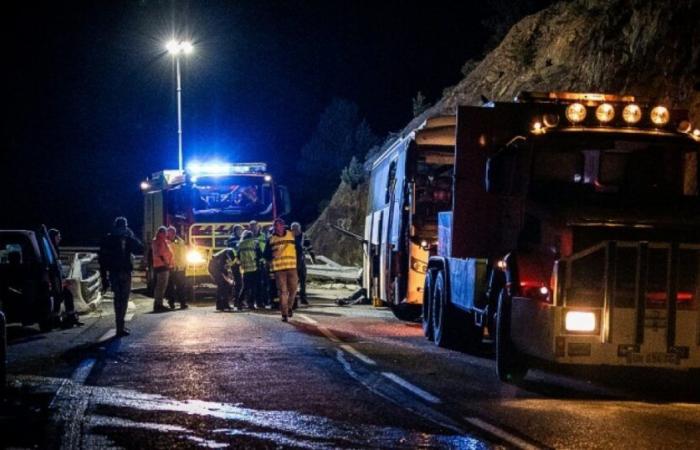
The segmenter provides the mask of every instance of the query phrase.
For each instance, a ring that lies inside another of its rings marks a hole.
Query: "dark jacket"
[[[143,244],[137,239],[129,228],[115,228],[103,238],[100,246],[99,257],[100,267],[102,271],[122,272],[125,271],[131,272],[133,269],[133,254],[143,252]]]

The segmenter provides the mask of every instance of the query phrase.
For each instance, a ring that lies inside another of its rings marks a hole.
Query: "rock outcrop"
[[[690,109],[693,123],[700,126],[700,26],[700,0],[573,0],[559,2],[535,14],[525,17],[512,28],[501,43],[455,86],[446,90],[443,98],[408,124],[403,132],[409,131],[429,117],[455,111],[456,106],[461,104],[480,105],[483,97],[496,101],[511,101],[520,91],[560,91],[625,93],[664,102],[671,106]],[[350,254],[334,234],[324,233],[315,224],[317,245],[338,254]],[[340,211],[333,198],[328,208],[336,214]],[[343,202],[352,203],[344,192]],[[326,220],[324,211],[317,223]],[[356,195],[366,197],[366,189]],[[362,227],[364,218],[356,224]]]

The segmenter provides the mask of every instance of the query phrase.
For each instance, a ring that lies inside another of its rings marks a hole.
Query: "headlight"
[[[670,119],[670,115],[669,111],[666,107],[662,106],[657,106],[652,109],[650,114],[650,118],[653,124],[660,126],[666,125]]]
[[[565,318],[565,330],[572,332],[594,332],[596,329],[596,315],[594,312],[572,311],[567,311]]]
[[[192,249],[187,252],[186,256],[186,260],[188,264],[190,264],[194,265],[204,263],[205,261],[203,254],[199,251],[195,249]]]
[[[629,104],[623,109],[623,113],[622,113],[624,121],[629,124],[636,124],[641,120],[642,114],[641,108],[635,104]]]
[[[615,109],[611,104],[607,103],[603,103],[596,108],[596,118],[602,123],[607,123],[613,120],[615,113]]]
[[[575,124],[583,121],[586,117],[586,110],[585,106],[580,103],[573,103],[566,108],[565,114],[567,118],[570,122]]]

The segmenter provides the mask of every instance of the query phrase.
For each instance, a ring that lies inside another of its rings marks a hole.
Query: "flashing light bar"
[[[222,176],[238,174],[242,174],[263,173],[267,171],[266,163],[259,162],[255,163],[231,163],[209,162],[205,163],[195,162],[187,164],[187,173],[193,176]]]

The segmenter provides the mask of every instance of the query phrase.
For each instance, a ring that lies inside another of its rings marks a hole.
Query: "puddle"
[[[88,433],[99,434],[112,430],[122,433],[149,431],[157,442],[158,435],[178,438],[200,447],[209,448],[234,447],[242,442],[255,442],[259,445],[302,448],[441,448],[472,449],[489,448],[484,442],[468,436],[424,433],[397,427],[387,427],[343,422],[316,415],[304,414],[293,411],[273,411],[252,409],[233,404],[193,400],[181,401],[154,394],[147,394],[125,389],[73,385],[76,396],[90,399],[83,430]],[[171,423],[131,420],[127,419],[130,411],[136,415],[143,412],[163,412],[182,414],[183,422],[197,425],[188,427]],[[90,410],[102,406],[118,409],[119,417],[104,415],[90,415]],[[39,388],[41,380],[37,377],[24,379],[24,383]],[[208,429],[207,419],[216,424],[216,428]]]

